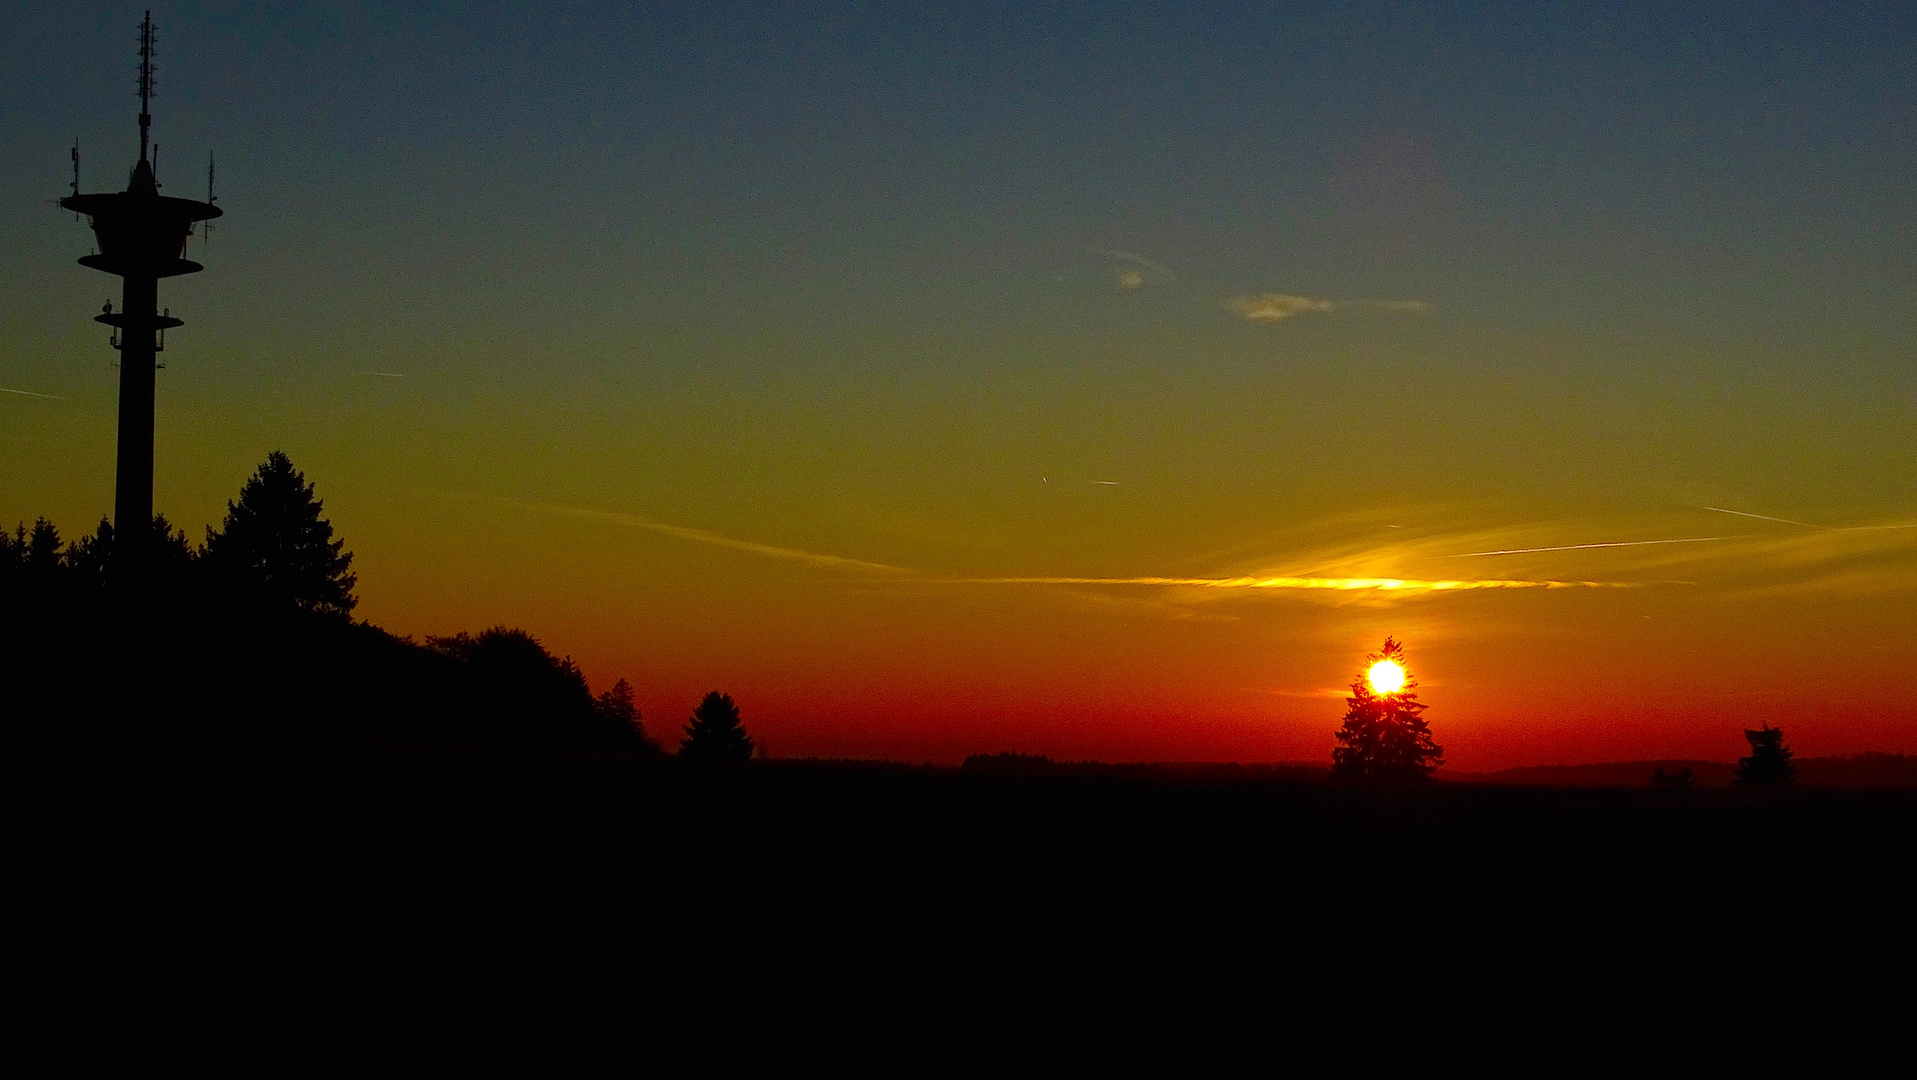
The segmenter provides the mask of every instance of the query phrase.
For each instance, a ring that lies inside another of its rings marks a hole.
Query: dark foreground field
[[[220,752],[155,746],[52,761],[16,761],[17,829],[45,900],[64,912],[95,911],[104,925],[162,916],[205,927],[257,926],[319,938],[348,927],[439,933],[458,926],[731,946],[814,936],[936,949],[999,933],[1184,940],[1334,941],[1351,919],[1385,919],[1440,935],[1554,926],[1554,932],[1724,936],[1754,922],[1865,937],[1900,910],[1917,809],[1913,793],[1801,789],[1770,793],[1461,785],[1357,786],[1231,769],[1013,776],[874,764],[769,761],[719,767],[618,756],[389,748]]]

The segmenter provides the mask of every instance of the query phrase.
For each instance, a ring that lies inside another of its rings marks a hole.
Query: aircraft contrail
[[[24,396],[29,396],[39,398],[57,400],[65,400],[62,396],[27,391],[4,387],[0,387],[0,392],[4,392]]]
[[[908,575],[916,573],[908,568],[737,539],[720,534],[659,522],[630,513],[484,496],[466,496],[448,492],[440,494],[519,506],[562,516],[608,521],[633,526],[680,539],[818,567],[851,570],[889,575]]]
[[[361,371],[360,374],[379,377],[398,378],[402,378],[406,377],[404,373],[398,373],[374,371]]]
[[[1770,516],[1749,513],[1708,506],[1704,506],[1699,509],[1744,517],[1770,521],[1829,531],[1828,527]]]
[[[1442,557],[1447,558],[1473,557],[1604,548],[1709,542],[1740,538],[1750,534],[1739,534],[1730,536],[1664,539],[1640,541],[1594,543],[1515,549],[1506,549],[1458,554]]]
[[[1740,516],[1801,526],[1821,531],[1837,532],[1854,531],[1876,531],[1912,528],[1917,526],[1912,524],[1836,527],[1819,525],[1786,519],[1705,506],[1701,509]]]

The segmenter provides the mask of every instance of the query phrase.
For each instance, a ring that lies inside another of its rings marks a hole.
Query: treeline
[[[250,477],[218,526],[198,546],[160,515],[136,547],[103,519],[94,531],[68,543],[46,518],[0,533],[0,713],[12,738],[123,743],[157,740],[213,745],[412,744],[522,750],[604,751],[653,756],[664,752],[644,727],[631,687],[623,678],[596,696],[572,659],[555,656],[530,634],[504,626],[417,642],[351,618],[357,602],[351,554],[334,534],[313,485],[277,450]],[[715,692],[700,702],[678,742],[682,757],[749,758],[755,748],[730,697]]]

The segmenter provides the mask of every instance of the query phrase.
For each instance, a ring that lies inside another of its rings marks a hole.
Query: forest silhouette
[[[1,702],[11,716],[37,718],[32,735],[56,740],[169,741],[214,745],[280,745],[374,741],[528,750],[608,751],[657,755],[624,680],[595,697],[576,663],[554,655],[526,632],[502,626],[416,642],[350,617],[357,602],[351,553],[333,532],[314,484],[282,453],[274,450],[246,481],[220,523],[196,546],[161,514],[154,517],[142,560],[116,559],[116,530],[104,518],[93,532],[68,543],[44,517],[0,536],[0,586],[10,672]]]

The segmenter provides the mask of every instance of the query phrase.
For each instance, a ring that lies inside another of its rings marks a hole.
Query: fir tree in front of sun
[[[1336,776],[1422,779],[1443,763],[1442,748],[1434,742],[1426,721],[1420,715],[1427,706],[1416,700],[1417,682],[1403,661],[1403,645],[1388,637],[1380,651],[1367,658],[1367,670],[1352,684],[1347,711],[1333,751],[1333,771]]]

